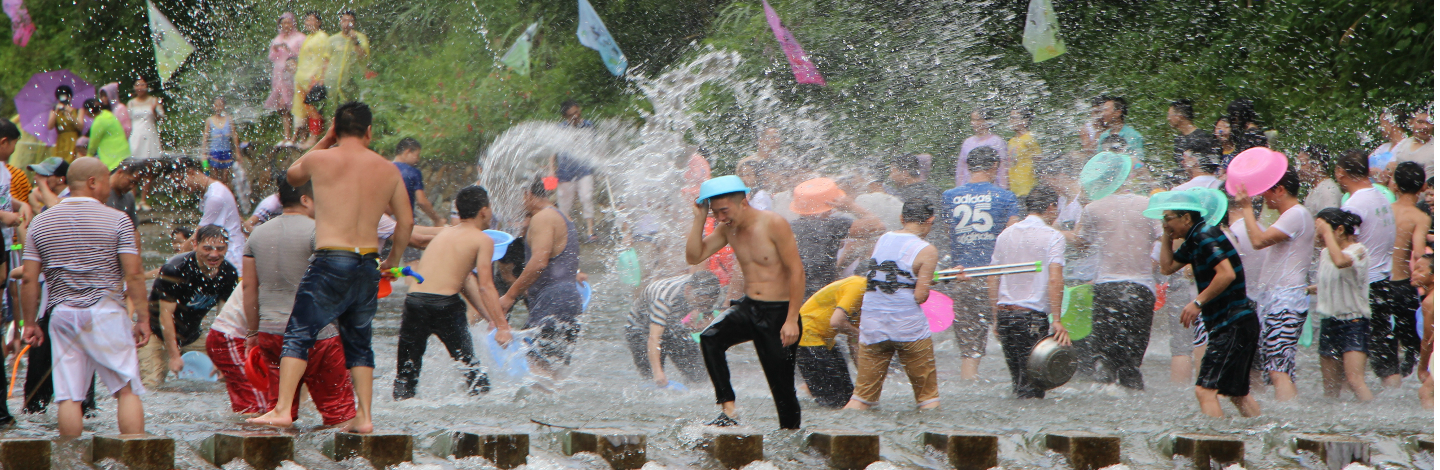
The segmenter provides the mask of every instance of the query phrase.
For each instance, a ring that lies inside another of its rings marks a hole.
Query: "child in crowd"
[[[1356,241],[1356,233],[1361,222],[1360,216],[1338,208],[1328,208],[1318,212],[1315,223],[1317,239],[1324,247],[1318,262],[1317,285],[1311,288],[1317,296],[1315,311],[1320,321],[1319,349],[1325,394],[1333,398],[1339,398],[1342,388],[1349,388],[1361,402],[1374,399],[1365,382],[1365,366],[1367,361],[1371,311],[1366,271],[1369,265],[1366,247]]]

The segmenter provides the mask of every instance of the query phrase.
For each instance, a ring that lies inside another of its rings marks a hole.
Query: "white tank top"
[[[910,342],[928,338],[930,334],[928,320],[914,298],[915,275],[913,271],[913,262],[918,253],[931,244],[912,234],[890,231],[879,238],[872,253],[872,267],[866,275],[868,283],[863,299],[859,341],[865,344],[873,344],[885,341]]]

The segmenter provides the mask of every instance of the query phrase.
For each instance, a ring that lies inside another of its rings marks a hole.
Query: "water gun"
[[[407,276],[415,278],[418,283],[423,283],[425,279],[411,268],[407,266],[402,268],[397,267],[382,271],[382,279],[378,287],[377,294],[377,298],[384,298],[391,294],[393,289],[390,283],[384,279]]]
[[[16,243],[9,246],[9,251],[21,251],[23,248],[23,244],[19,243]]]
[[[981,277],[1023,273],[1042,272],[1042,261],[1021,263],[972,267],[962,269],[938,270],[934,272],[934,281],[951,280],[955,279],[962,273],[969,277]]]

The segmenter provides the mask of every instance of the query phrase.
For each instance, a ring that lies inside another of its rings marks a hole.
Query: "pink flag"
[[[762,0],[767,20],[778,42],[780,43],[798,83],[825,85],[825,80],[816,67],[806,56],[801,46],[793,36],[782,24],[776,12],[766,0]]]
[[[3,9],[10,18],[13,35],[12,40],[14,44],[21,47],[25,47],[30,39],[36,28],[27,10],[23,4],[23,0],[3,0]]]

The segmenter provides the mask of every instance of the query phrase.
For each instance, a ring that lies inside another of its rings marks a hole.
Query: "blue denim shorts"
[[[1319,353],[1322,357],[1339,358],[1346,352],[1356,351],[1368,354],[1368,343],[1370,335],[1370,324],[1369,319],[1363,318],[1352,320],[1340,320],[1333,318],[1326,318],[1321,321],[1319,343]]]
[[[299,286],[285,335],[282,356],[308,360],[308,353],[315,342],[317,334],[328,324],[334,323],[337,327],[345,355],[347,368],[375,366],[374,355],[371,345],[372,333],[372,320],[377,308],[377,291],[381,276],[378,267],[378,255],[331,250],[317,250],[311,258],[309,266]]]

